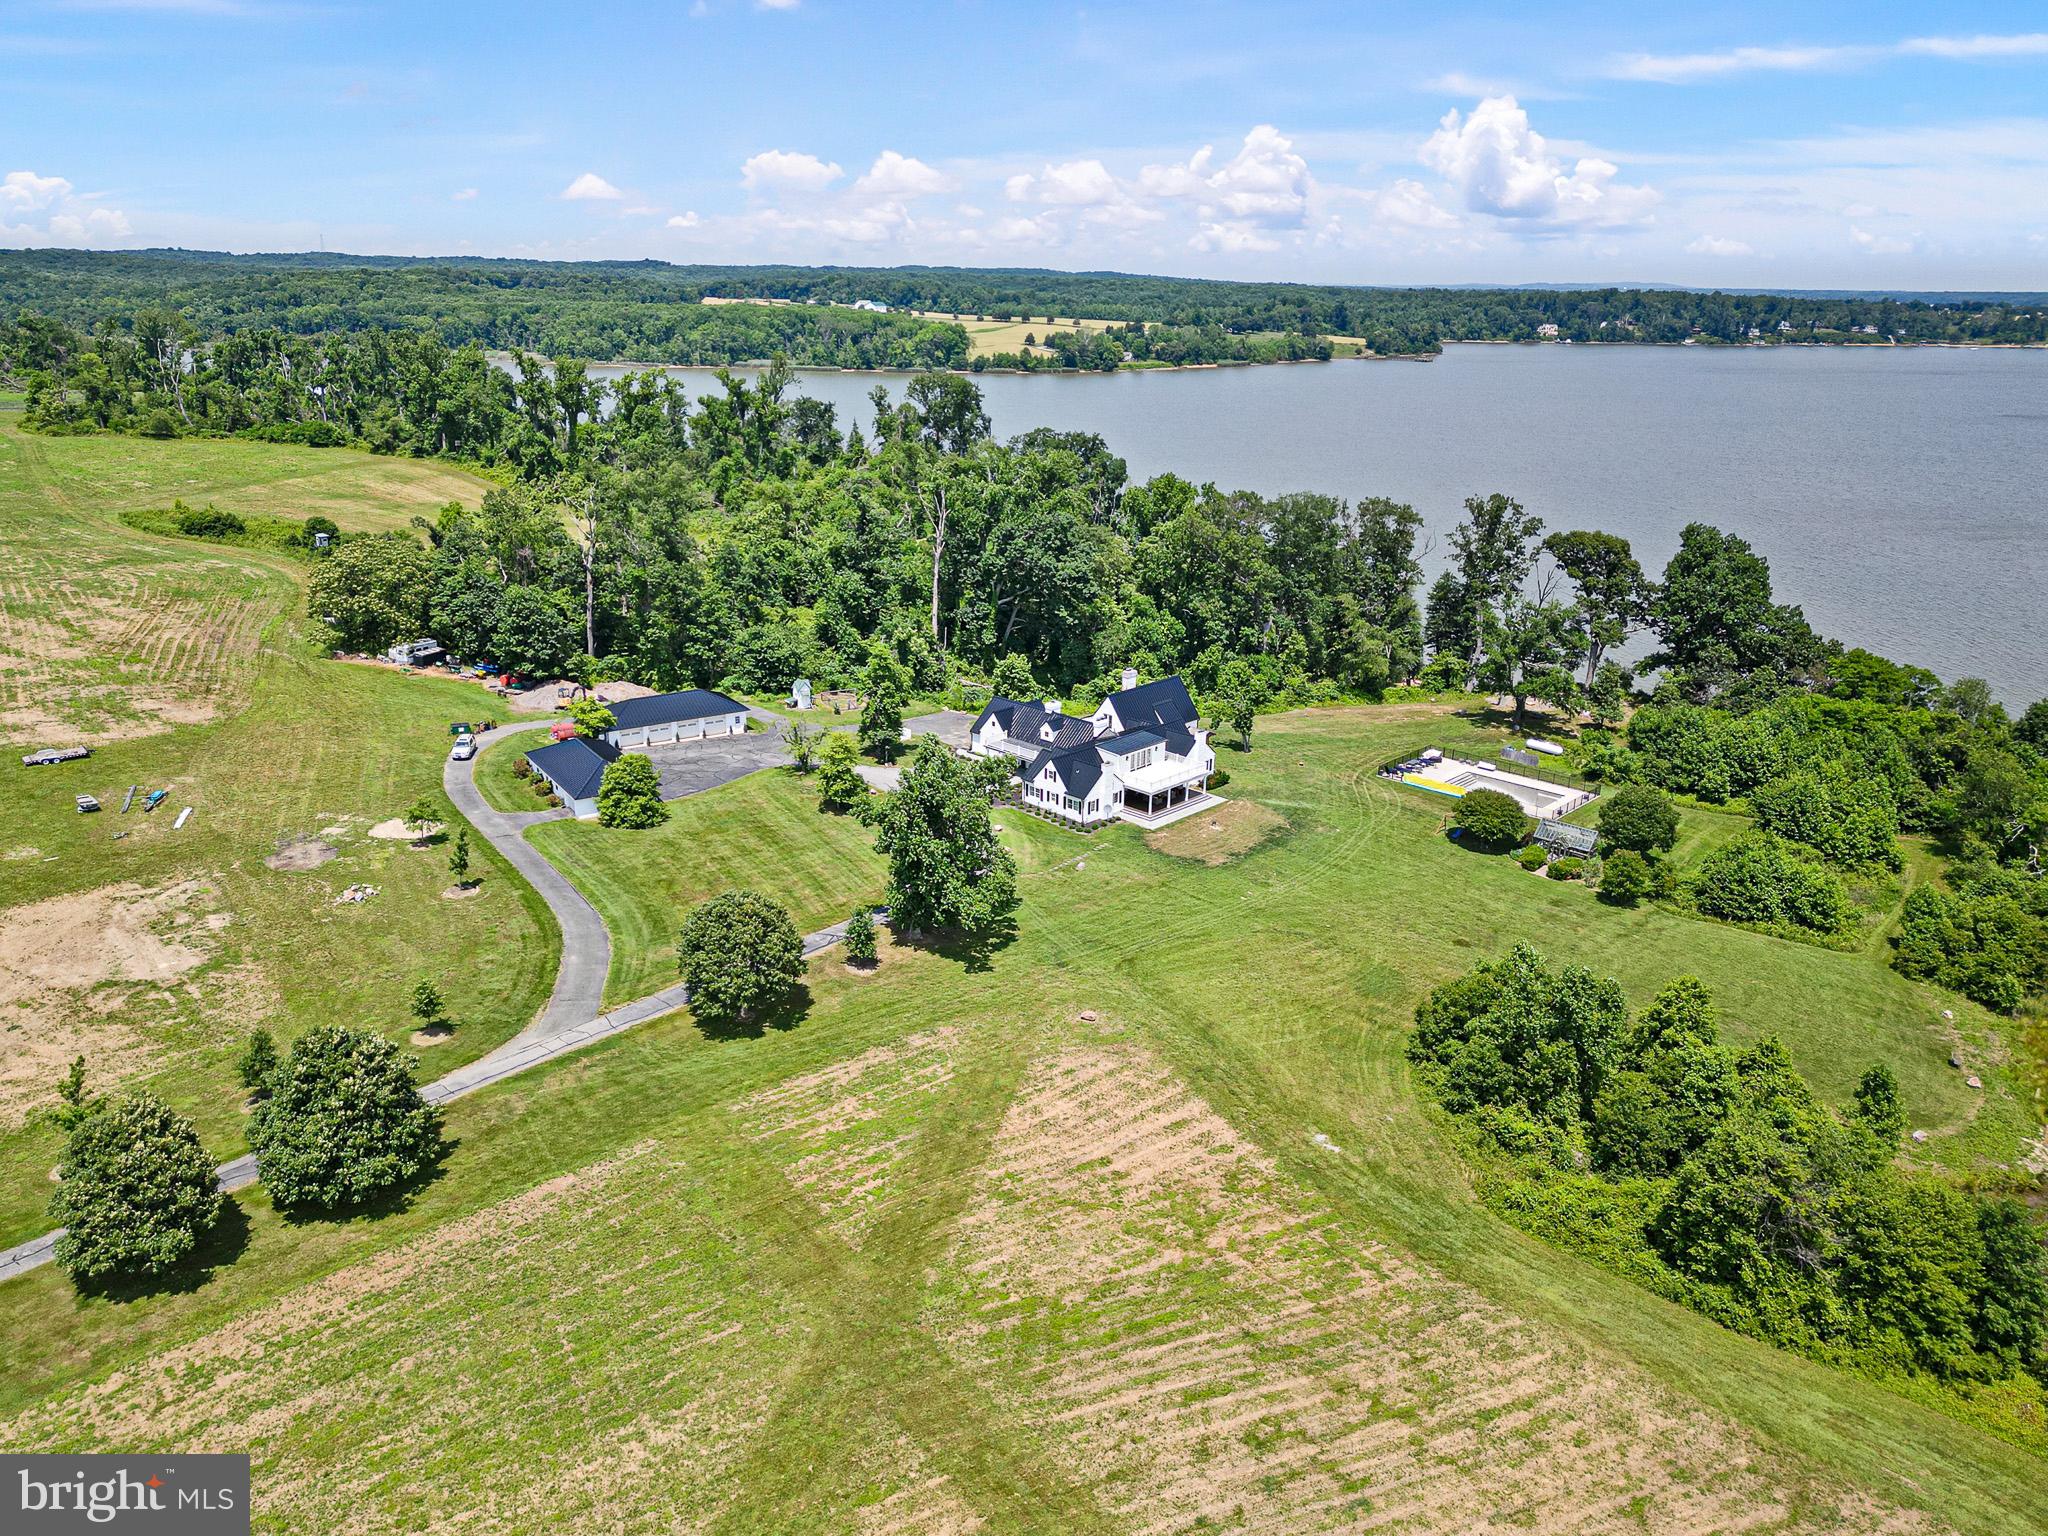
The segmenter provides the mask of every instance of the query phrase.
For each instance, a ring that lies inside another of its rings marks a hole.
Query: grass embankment
[[[1220,865],[1161,852],[1129,828],[1083,839],[1004,812],[1023,875],[1016,941],[979,962],[896,951],[871,979],[820,956],[796,1027],[716,1044],[676,1017],[453,1107],[454,1154],[442,1175],[382,1222],[287,1227],[249,1195],[245,1253],[191,1292],[126,1305],[77,1301],[51,1270],[0,1288],[0,1335],[22,1343],[0,1392],[0,1438],[19,1446],[251,1444],[262,1513],[281,1530],[467,1509],[514,1525],[702,1521],[719,1530],[958,1526],[977,1514],[996,1531],[1115,1531],[1166,1518],[1277,1531],[1385,1517],[1415,1528],[1627,1526],[1869,1531],[1922,1508],[1967,1531],[2031,1531],[2048,1513],[2038,1459],[1869,1383],[1732,1335],[1507,1227],[1477,1204],[1455,1147],[1411,1088],[1400,1046],[1420,993],[1520,938],[1620,977],[1638,1001],[1681,970],[1714,986],[1734,1039],[1776,1031],[1816,1085],[1841,1100],[1868,1059],[1896,1065],[1913,1123],[1938,1130],[1919,1157],[2006,1160],[2028,1123],[2003,1069],[1986,1064],[1981,1096],[1948,1067],[1938,1009],[1955,1005],[1965,1045],[1991,1057],[1995,1022],[1888,972],[1879,953],[1828,952],[1649,908],[1627,913],[1441,838],[1442,806],[1372,776],[1419,732],[1456,748],[1478,730],[1428,711],[1362,710],[1266,718],[1229,791],[1286,820],[1254,849]],[[810,845],[823,822],[787,775],[760,775],[676,807],[705,819],[662,849],[683,883],[715,890],[770,830]]]
[[[426,791],[438,795],[447,721],[473,709],[477,691],[457,683],[320,660],[304,636],[302,558],[137,531],[119,517],[181,498],[261,516],[327,515],[351,531],[394,527],[456,495],[475,501],[482,486],[444,468],[347,452],[243,443],[35,437],[0,429],[0,771],[9,785],[0,846],[0,1244],[40,1232],[61,1139],[45,1114],[70,1057],[84,1053],[96,1088],[148,1085],[197,1122],[210,1150],[224,1157],[244,1151],[242,1101],[231,1064],[249,1029],[265,1025],[286,1041],[315,1020],[365,1021],[403,1040],[412,1027],[404,1002],[415,980],[430,976],[447,995],[458,1032],[427,1055],[436,1070],[479,1055],[530,1019],[552,983],[557,935],[551,916],[478,837],[470,840],[476,895],[450,901],[446,850],[367,836]],[[95,742],[94,757],[55,768],[22,769],[17,756],[31,745]],[[172,790],[156,814],[119,813],[129,784]],[[367,903],[335,906],[334,896],[358,881],[380,888]],[[95,794],[104,811],[77,815],[76,793]]]
[[[810,932],[845,918],[858,903],[880,900],[887,871],[873,849],[873,834],[850,817],[819,814],[816,780],[769,768],[714,791],[671,803],[669,820],[658,828],[636,831],[608,829],[591,822],[555,821],[530,829],[528,838],[579,887],[605,918],[614,945],[606,1001],[628,1001],[676,982],[675,934],[693,904],[731,889],[754,889],[786,906],[799,932]]]
[[[536,729],[493,743],[480,752],[475,760],[474,782],[481,795],[494,809],[510,813],[527,813],[549,809],[546,799],[535,791],[533,779],[517,777],[516,766],[526,753],[548,743],[551,739],[544,721]]]

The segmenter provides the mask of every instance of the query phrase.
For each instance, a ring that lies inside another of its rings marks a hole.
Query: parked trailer
[[[22,761],[25,766],[47,766],[91,757],[91,748],[80,746],[65,749],[45,748],[23,756]]]

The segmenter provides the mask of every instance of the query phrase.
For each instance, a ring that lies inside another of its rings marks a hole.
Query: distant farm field
[[[193,1118],[222,1157],[243,1151],[243,1100],[231,1064],[248,1032],[262,1025],[286,1040],[312,1020],[346,1017],[407,1037],[406,996],[417,979],[435,979],[461,1026],[430,1054],[451,1066],[485,1051],[529,1019],[552,985],[554,924],[537,898],[473,838],[484,887],[474,899],[447,901],[446,849],[371,836],[369,830],[438,786],[446,723],[486,699],[477,689],[317,659],[304,639],[302,563],[283,554],[142,533],[118,521],[123,512],[161,508],[173,498],[277,516],[328,515],[348,531],[395,527],[453,497],[475,502],[481,483],[445,468],[353,453],[245,443],[37,437],[0,427],[0,768],[8,811],[0,826],[0,1244],[38,1232],[60,1141],[48,1119],[58,1075],[80,1053],[97,1088],[147,1082]],[[91,759],[32,771],[18,761],[29,746],[94,743]],[[120,811],[130,785],[171,791],[159,812]],[[369,901],[336,906],[335,897],[353,883],[377,887]],[[79,791],[99,798],[100,814],[76,813]]]

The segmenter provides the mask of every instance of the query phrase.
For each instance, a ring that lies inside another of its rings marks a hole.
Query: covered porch
[[[1126,787],[1122,792],[1119,813],[1123,819],[1148,827],[1162,826],[1221,801],[1206,791],[1206,776],[1181,784],[1154,791],[1147,791]]]

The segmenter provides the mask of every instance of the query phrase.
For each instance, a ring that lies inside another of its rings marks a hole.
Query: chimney
[[[1135,689],[1138,685],[1138,675],[1135,668],[1126,666],[1121,673],[1120,688],[1124,691]]]
[[[1048,715],[1060,715],[1063,711],[1062,701],[1056,699],[1045,699],[1043,708]]]

